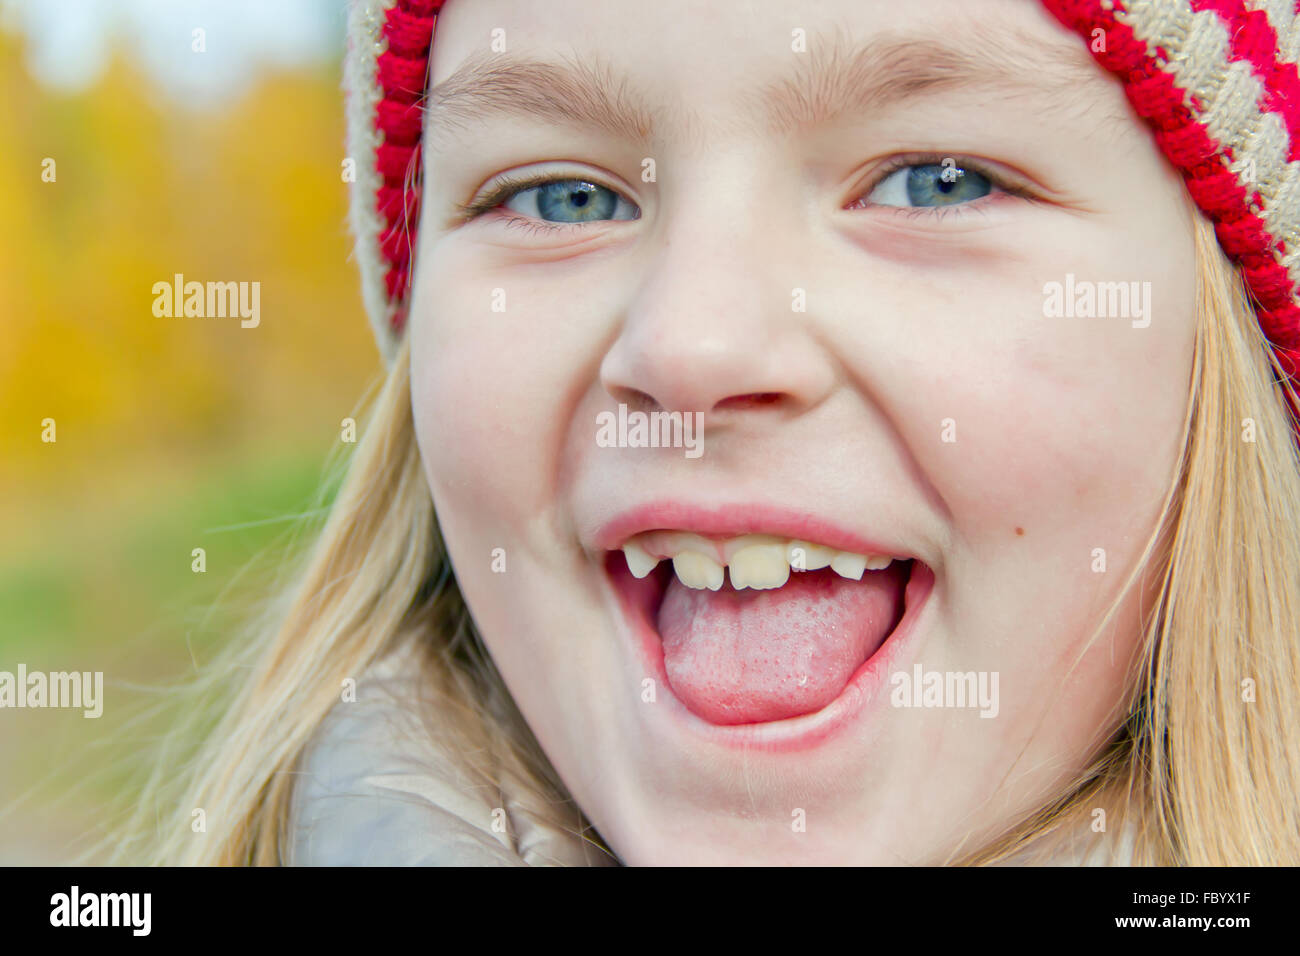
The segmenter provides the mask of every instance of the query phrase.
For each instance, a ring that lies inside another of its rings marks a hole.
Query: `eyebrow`
[[[883,34],[861,45],[853,45],[845,32],[809,43],[809,55],[799,58],[799,67],[793,76],[766,84],[748,94],[749,115],[770,134],[786,134],[855,113],[865,114],[924,96],[932,96],[974,88],[1013,94],[1047,94],[1046,100],[1061,96],[1102,75],[1079,44],[1045,46],[1041,39],[1020,31],[995,31],[980,27],[962,32],[960,46],[925,35]]]
[[[1044,44],[1040,38],[1016,30],[996,32],[978,27],[962,31],[960,47],[928,35],[880,34],[863,44],[852,44],[846,31],[808,38],[807,53],[792,53],[798,66],[790,75],[746,90],[732,120],[776,137],[827,123],[850,113],[866,113],[913,99],[976,87],[1011,94],[1047,94],[1046,101],[1072,93],[1103,74],[1079,43]],[[467,59],[452,75],[429,90],[425,102],[426,140],[487,120],[526,120],[600,131],[625,140],[648,142],[672,124],[692,135],[704,127],[701,118],[688,110],[658,108],[603,58],[543,60],[511,53],[480,53]]]

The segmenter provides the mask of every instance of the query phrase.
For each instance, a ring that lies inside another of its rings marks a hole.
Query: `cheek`
[[[1089,529],[1124,549],[1131,525],[1142,522],[1160,502],[1175,465],[1188,400],[1195,330],[1194,271],[1190,237],[1176,242],[1159,236],[1189,233],[1172,215],[1170,222],[1133,237],[1097,226],[1028,230],[1015,259],[945,273],[932,269],[913,275],[905,286],[916,293],[880,306],[898,317],[905,334],[893,333],[884,350],[891,360],[864,373],[873,377],[909,449],[948,513],[954,536],[997,557],[1009,543],[1043,549],[1073,547]],[[1045,316],[1054,283],[1073,292],[1078,305],[1090,286],[1098,315]],[[1111,298],[1103,283],[1124,284],[1129,295]],[[1124,314],[1103,314],[1118,305]],[[856,354],[871,354],[863,344]]]
[[[534,307],[522,316],[528,290],[515,280],[508,284],[457,256],[455,248],[445,247],[424,258],[413,298],[411,337],[411,390],[417,436],[435,499],[447,514],[468,514],[502,527],[513,517],[533,512],[551,490],[545,450],[558,421],[563,394],[558,385],[563,373],[556,363],[539,358],[544,349],[541,331],[555,320],[546,307]]]
[[[557,542],[570,536],[572,520],[562,506],[574,464],[594,448],[595,418],[580,411],[596,389],[605,329],[620,312],[611,297],[616,294],[615,282],[583,283],[578,291],[564,278],[564,263],[523,263],[468,239],[450,237],[423,249],[411,310],[411,392],[417,439],[445,540],[454,562],[479,556],[498,546],[509,550],[513,567],[554,565]]]
[[[1107,630],[1088,643],[1146,548],[1174,473],[1188,399],[1195,333],[1194,259],[1187,227],[1174,220],[1132,240],[1083,230],[1025,236],[1019,258],[975,270],[908,269],[887,295],[876,282],[871,312],[856,311],[863,338],[842,348],[895,427],[950,531],[938,592],[942,632],[952,637],[926,650],[925,667],[958,672],[998,672],[1001,684],[1000,732],[981,734],[987,750],[972,749],[969,734],[945,738],[945,757],[958,767],[1017,760],[1022,749],[1043,787],[1049,777],[1079,769],[1059,755],[1083,755],[1114,728],[1150,595],[1141,578]],[[1150,283],[1151,316],[1044,316],[1045,284],[1077,279]],[[1160,241],[1160,229],[1189,239]]]

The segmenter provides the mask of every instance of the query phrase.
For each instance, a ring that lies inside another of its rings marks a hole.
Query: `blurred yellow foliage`
[[[336,69],[264,74],[248,94],[212,113],[171,103],[119,55],[94,87],[75,96],[46,90],[26,74],[20,39],[0,33],[0,115],[6,119],[0,162],[0,488],[9,509],[23,497],[68,481],[146,481],[149,468],[181,469],[270,440],[327,446],[379,364],[364,318],[346,227],[347,185],[340,180],[344,137],[341,93]],[[152,285],[178,273],[197,281],[261,282],[261,323],[242,329],[238,318],[155,318]],[[57,445],[41,443],[41,421],[57,421]],[[43,181],[48,159],[53,160],[54,182]]]

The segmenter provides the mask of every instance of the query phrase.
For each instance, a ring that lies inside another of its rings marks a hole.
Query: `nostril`
[[[625,405],[631,410],[651,410],[657,408],[657,402],[652,396],[643,391],[633,388],[621,386],[610,386],[605,390],[619,403]]]
[[[764,392],[733,396],[716,403],[715,409],[720,410],[726,409],[741,410],[766,406],[776,404],[782,401],[785,396],[779,392]]]

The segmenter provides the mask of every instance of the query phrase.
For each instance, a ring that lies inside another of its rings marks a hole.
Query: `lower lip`
[[[671,718],[684,731],[711,745],[748,750],[780,753],[810,750],[828,741],[853,722],[873,701],[882,700],[887,675],[896,670],[915,644],[919,618],[927,606],[935,581],[933,571],[919,562],[914,562],[904,594],[905,614],[880,647],[855,672],[839,696],[818,711],[779,721],[733,725],[718,725],[707,722],[689,710],[672,691],[666,675],[661,638],[643,610],[635,605],[627,587],[614,586],[626,621],[633,630],[641,664],[655,679],[662,692],[663,703]],[[613,573],[631,576],[618,558]]]

